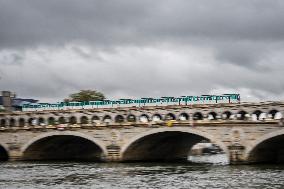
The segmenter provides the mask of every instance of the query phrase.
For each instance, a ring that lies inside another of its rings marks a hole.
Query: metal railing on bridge
[[[97,101],[75,102],[68,102],[50,103],[46,103],[26,104],[22,106],[22,111],[32,111],[55,110],[59,110],[82,109],[86,109],[107,108],[130,107],[158,106],[180,105],[201,104],[205,104],[228,103],[240,103],[240,94],[224,94],[222,95],[210,95],[192,96],[170,97],[152,98],[130,99],[108,100]]]

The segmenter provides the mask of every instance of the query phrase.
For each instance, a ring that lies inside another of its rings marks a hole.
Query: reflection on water
[[[216,164],[225,165],[229,164],[229,159],[228,159],[226,154],[222,154],[222,153],[220,154],[209,155],[195,156],[189,156],[188,159],[190,162],[197,163],[209,163]]]
[[[0,163],[0,188],[50,188],[54,189],[61,188],[110,188],[114,189],[135,188],[223,188],[284,188],[284,165],[249,165],[234,166],[215,164],[170,163],[91,163],[69,162],[22,162],[10,163]]]

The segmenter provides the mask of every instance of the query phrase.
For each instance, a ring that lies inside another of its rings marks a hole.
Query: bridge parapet
[[[73,124],[69,123],[61,124],[58,123],[53,125],[28,125],[21,127],[22,126],[6,127],[1,127],[0,132],[4,132],[9,133],[9,132],[28,131],[36,132],[37,131],[41,132],[56,130],[60,131],[71,130],[79,130],[83,129],[94,130],[99,130],[107,128],[111,129],[130,128],[136,127],[149,128],[172,127],[213,127],[229,127],[233,128],[238,127],[248,127],[252,126],[263,127],[267,126],[267,125],[275,127],[284,127],[283,120],[264,120],[260,121],[240,120],[193,120],[189,121],[171,120],[163,120],[159,121],[151,121],[146,123],[140,122],[129,122],[115,123],[117,122],[109,123],[89,123],[83,124],[77,123]]]
[[[254,122],[279,120],[283,118],[284,112],[284,104],[281,102],[271,102],[267,103],[259,103],[227,104],[206,105],[184,106],[153,107],[141,108],[125,108],[107,109],[85,110],[77,110],[53,111],[23,112],[0,113],[0,127],[10,127],[39,126],[65,124],[69,124],[73,125],[80,124],[84,125],[88,124],[97,125],[130,124],[144,124],[146,123],[173,120],[180,121],[196,122],[209,121],[215,122],[221,121],[230,122],[240,120],[238,121]]]

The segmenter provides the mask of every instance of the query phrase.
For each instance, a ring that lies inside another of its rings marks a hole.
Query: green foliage
[[[65,102],[74,101],[80,102],[87,101],[91,101],[104,100],[105,98],[104,94],[100,92],[93,90],[79,90],[81,91],[70,95],[68,96],[70,97],[64,100]]]
[[[5,112],[5,108],[4,107],[0,105],[0,112]]]

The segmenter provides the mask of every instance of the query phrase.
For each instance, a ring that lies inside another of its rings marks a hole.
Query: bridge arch
[[[48,117],[47,122],[48,125],[55,125],[55,121],[56,122],[54,117]]]
[[[24,118],[20,118],[19,117],[18,124],[20,127],[24,127],[26,123],[25,119]]]
[[[184,112],[183,112],[179,115],[178,119],[182,121],[190,120],[189,119],[189,114],[188,114]]]
[[[79,132],[73,131],[54,131],[56,132],[45,133],[33,138],[29,141],[21,148],[22,158],[24,160],[76,160],[99,161],[103,161],[107,155],[107,151],[104,143],[103,142],[88,135]]]
[[[125,119],[123,115],[118,114],[118,115],[115,116],[115,123],[123,123]]]
[[[152,121],[157,122],[164,120],[163,119],[162,115],[158,113],[155,113],[152,117]]]
[[[150,121],[150,119],[149,115],[145,114],[143,114],[139,116],[139,121],[143,123],[146,123]]]
[[[176,115],[172,113],[168,113],[165,117],[165,120],[176,120]]]
[[[277,119],[275,120],[280,119],[283,117],[283,116],[281,112],[276,109],[273,109],[268,112],[268,117],[272,119]]]
[[[28,125],[31,126],[32,126],[35,119],[35,118],[32,117],[28,119]]]
[[[45,123],[45,119],[43,117],[39,117],[38,120],[38,125],[44,125]]]
[[[217,118],[217,113],[212,111],[213,112],[209,112],[207,118],[207,119],[212,120],[216,120]]]
[[[86,116],[84,115],[80,117],[80,123],[83,124],[88,124],[89,122],[89,118]]]
[[[100,117],[96,115],[93,115],[91,118],[91,120],[92,124],[96,124],[100,123]]]
[[[264,162],[275,163],[279,162],[284,163],[284,129],[283,129],[276,131],[266,134],[262,136],[253,143],[247,147],[245,154],[245,160],[250,163],[257,163]]]
[[[0,126],[2,127],[6,127],[6,121],[7,123],[6,119],[1,119],[0,122]]]
[[[9,121],[9,126],[11,127],[15,127],[16,125],[16,120],[14,118],[10,118]]]
[[[6,144],[0,143],[0,161],[5,161],[9,160],[10,154],[9,153],[8,146]]]
[[[229,111],[225,111],[224,113],[223,111],[222,117],[221,115],[222,119],[227,120],[231,119],[231,118],[233,114]]]
[[[256,120],[260,120],[261,117],[260,117],[263,112],[259,110],[255,110],[252,114],[252,119],[256,121]]]
[[[128,123],[129,122],[136,122],[136,116],[133,114],[129,114],[126,119]]]
[[[58,118],[58,123],[61,124],[65,124],[67,122],[65,117],[62,116]]]
[[[203,114],[200,112],[195,112],[193,115],[193,120],[203,120],[204,118]]]
[[[71,116],[69,119],[69,123],[72,125],[73,124],[77,124],[77,117],[75,116]]]
[[[215,138],[211,135],[207,133],[190,128],[158,128],[145,132],[141,133],[132,138],[128,140],[126,144],[122,146],[121,151],[121,155],[122,161],[140,161],[173,160],[186,160],[189,154],[190,149],[196,144],[205,139],[209,140],[213,143],[219,146],[226,154],[229,159],[229,152],[225,144]]]
[[[236,114],[238,120],[247,120],[250,115],[246,112],[246,111],[242,110],[238,112],[237,115]]]
[[[112,122],[112,117],[109,115],[105,115],[102,120],[103,120],[104,123],[108,123]]]

